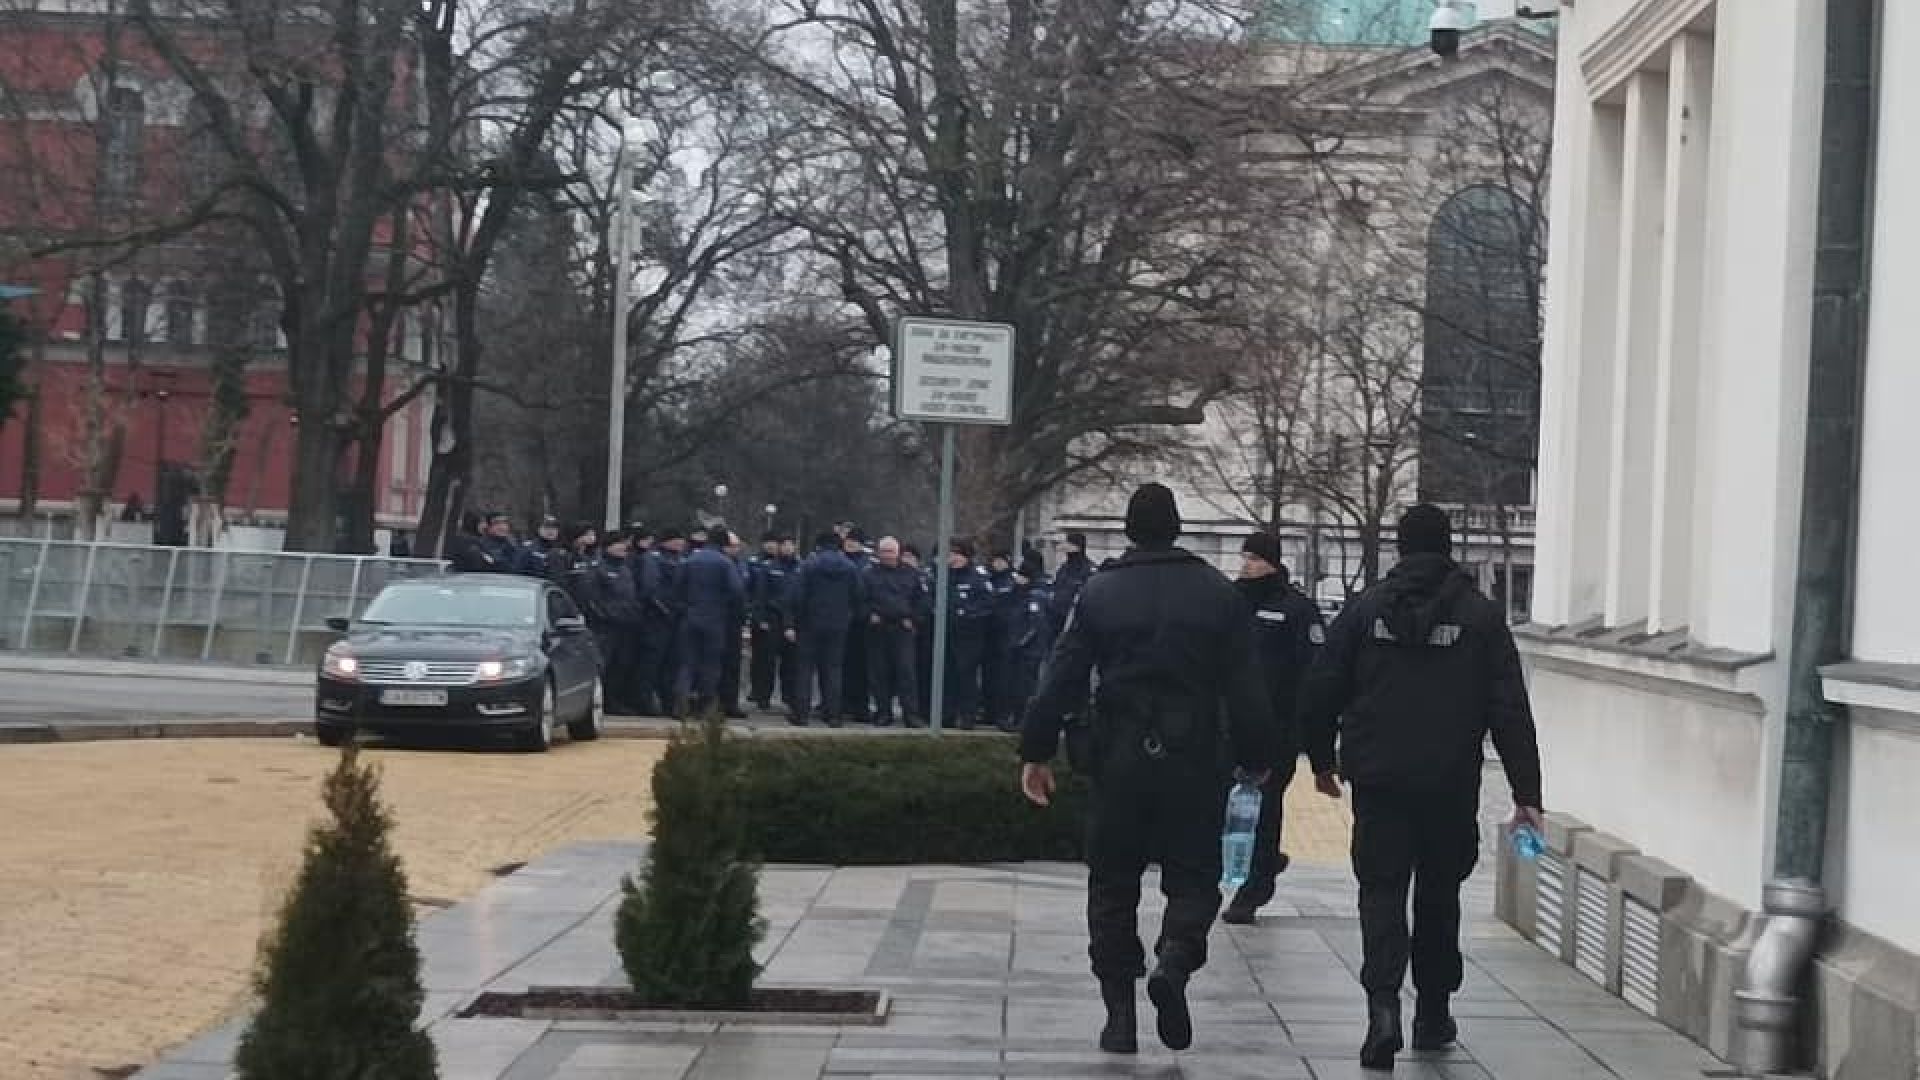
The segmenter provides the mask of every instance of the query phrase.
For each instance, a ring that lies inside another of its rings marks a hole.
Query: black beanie
[[[1068,545],[1077,549],[1084,554],[1087,548],[1087,539],[1084,533],[1076,531],[1068,533],[1065,538]]]
[[[1402,556],[1429,554],[1452,556],[1452,528],[1450,519],[1445,511],[1436,506],[1423,503],[1410,508],[1400,519],[1397,529],[1398,552]]]
[[[1159,549],[1170,547],[1181,533],[1181,522],[1174,495],[1169,489],[1159,483],[1147,483],[1138,488],[1130,498],[1126,514],[1125,533],[1134,544],[1142,548]]]
[[[1241,547],[1244,553],[1255,555],[1276,568],[1282,568],[1283,553],[1281,539],[1272,533],[1260,532],[1248,536]]]

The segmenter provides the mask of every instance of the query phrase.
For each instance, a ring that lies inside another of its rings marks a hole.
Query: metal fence
[[[329,617],[356,616],[387,583],[444,573],[442,564],[432,560],[167,547],[0,538],[0,649],[95,656],[295,665],[314,663],[333,636],[324,623]]]

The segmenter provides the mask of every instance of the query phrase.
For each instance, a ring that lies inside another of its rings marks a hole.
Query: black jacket
[[[880,617],[883,622],[897,626],[908,620],[918,620],[924,607],[922,578],[919,571],[904,565],[887,566],[876,562],[864,570],[867,615]]]
[[[603,557],[585,570],[583,590],[586,610],[593,625],[602,628],[630,628],[638,626],[645,621],[647,614],[646,598],[642,580],[637,572],[643,560]]]
[[[791,628],[808,631],[846,628],[864,608],[864,590],[861,575],[854,562],[836,548],[822,548],[810,556],[790,578],[790,597],[787,609]]]
[[[722,551],[707,546],[694,550],[682,563],[675,583],[680,595],[674,603],[689,619],[704,624],[732,624],[745,605],[745,582],[739,567]]]
[[[1023,718],[1022,761],[1041,764],[1054,757],[1066,715],[1084,709],[1092,673],[1099,672],[1099,689],[1094,710],[1095,740],[1149,726],[1171,753],[1218,756],[1223,715],[1233,763],[1254,770],[1266,768],[1273,758],[1271,711],[1257,670],[1251,624],[1245,605],[1226,578],[1200,558],[1180,549],[1129,552],[1089,579],[1046,668],[1042,687]]]
[[[1445,790],[1479,782],[1485,736],[1491,732],[1518,804],[1541,806],[1541,774],[1535,728],[1517,649],[1501,607],[1481,594],[1470,577],[1447,557],[1421,554],[1401,560],[1385,580],[1350,603],[1330,628],[1322,660],[1310,674],[1303,699],[1302,727],[1316,774],[1335,769],[1335,733],[1339,734],[1339,771],[1352,783],[1416,790]]]
[[[1242,578],[1234,585],[1251,610],[1257,653],[1272,709],[1278,740],[1275,765],[1284,766],[1297,756],[1301,742],[1295,722],[1297,700],[1306,677],[1325,640],[1325,629],[1317,605],[1274,574],[1261,578]]]
[[[1052,584],[1052,593],[1049,603],[1049,616],[1056,634],[1064,628],[1067,618],[1086,583],[1094,572],[1094,566],[1084,553],[1075,553],[1068,556],[1055,573]]]

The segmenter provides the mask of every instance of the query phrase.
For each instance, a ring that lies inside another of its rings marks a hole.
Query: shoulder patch
[[[1318,645],[1324,645],[1326,640],[1326,634],[1324,626],[1318,623],[1310,625],[1308,637],[1311,644]]]

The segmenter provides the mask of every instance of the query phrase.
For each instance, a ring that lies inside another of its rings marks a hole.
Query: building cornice
[[[1711,8],[1715,0],[1638,0],[1631,9],[1581,52],[1580,63],[1590,99],[1597,101],[1610,95],[1636,71],[1647,66],[1654,55]]]

